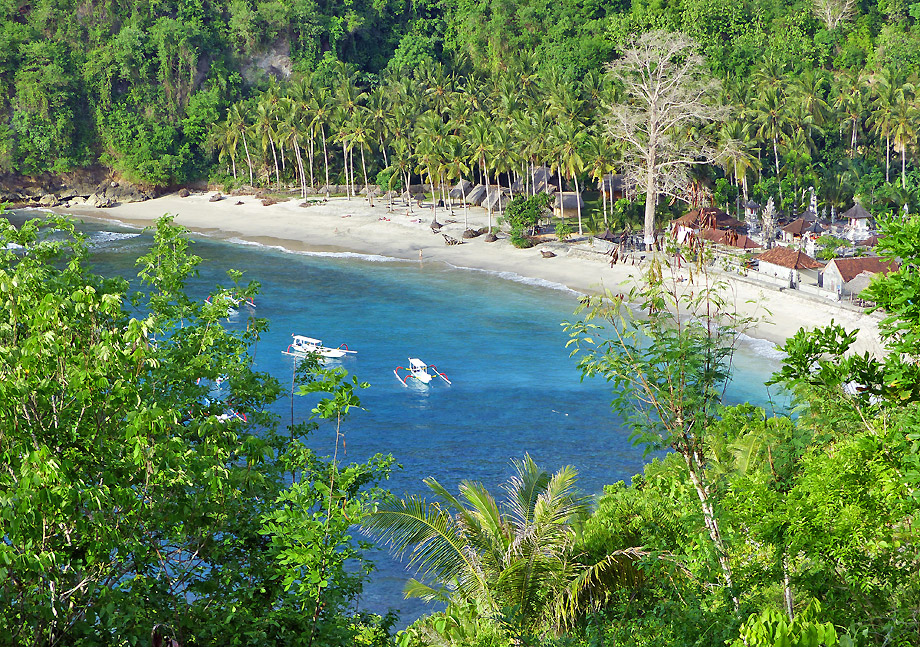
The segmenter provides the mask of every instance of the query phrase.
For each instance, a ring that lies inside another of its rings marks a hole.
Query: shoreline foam
[[[369,262],[436,261],[455,269],[486,272],[501,278],[544,288],[569,290],[577,294],[593,294],[609,289],[619,292],[627,291],[641,271],[638,266],[610,264],[561,251],[555,258],[544,259],[538,249],[515,249],[505,238],[488,244],[480,237],[465,240],[459,245],[446,245],[441,235],[430,232],[431,208],[389,210],[382,201],[372,207],[363,198],[335,198],[302,209],[299,198],[266,206],[250,195],[239,198],[240,206],[228,199],[209,203],[207,194],[194,194],[186,199],[173,194],[152,200],[101,209],[86,207],[53,210],[71,217],[114,223],[127,227],[147,227],[165,214],[175,215],[175,222],[204,237],[310,255],[362,259]],[[853,351],[882,354],[875,317],[790,291],[780,291],[729,279],[730,296],[740,313],[759,319],[747,335],[779,345],[802,327],[810,329],[836,322],[849,330],[860,329]],[[466,226],[462,208],[451,214],[441,207],[435,217],[444,224],[441,232],[459,240]],[[476,229],[488,225],[487,212],[481,208],[469,208],[469,226]]]

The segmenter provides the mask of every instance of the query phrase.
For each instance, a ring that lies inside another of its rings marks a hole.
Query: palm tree
[[[393,120],[392,105],[389,96],[390,89],[384,85],[380,85],[370,92],[367,99],[366,108],[369,114],[368,125],[378,144],[384,160],[384,167],[390,166],[385,141],[389,133],[389,127]]]
[[[466,202],[465,191],[465,187],[463,184],[464,176],[469,173],[470,169],[466,162],[466,153],[461,138],[456,135],[450,135],[447,141],[447,145],[444,158],[444,170],[449,180],[456,178],[460,181],[461,193],[464,206],[464,217],[465,229],[469,229],[468,217],[469,207]]]
[[[851,155],[855,155],[859,122],[863,115],[865,106],[866,86],[863,74],[858,70],[852,70],[845,73],[837,91],[837,95],[834,101],[834,106],[852,125],[850,143]]]
[[[368,183],[367,169],[365,155],[365,148],[368,143],[373,137],[374,133],[371,124],[371,117],[364,108],[354,112],[349,126],[351,131],[351,143],[360,145],[362,168],[365,188],[370,206],[373,206],[373,194]]]
[[[892,140],[895,150],[901,153],[901,186],[906,189],[906,154],[907,148],[915,139],[917,135],[917,121],[920,112],[905,92],[901,94],[900,98],[895,107],[893,118]]]
[[[267,156],[269,149],[273,157],[276,179],[276,183],[280,189],[280,176],[276,148],[274,143],[276,134],[275,129],[276,119],[274,106],[267,97],[263,97],[256,106],[255,113],[255,122],[253,125],[255,132],[261,143],[263,151],[263,156]]]
[[[591,132],[586,137],[584,144],[584,168],[601,188],[602,205],[605,228],[609,227],[608,221],[606,188],[603,183],[606,175],[614,170],[612,158],[612,150],[605,136],[598,132]]]
[[[741,186],[744,203],[748,202],[748,188],[747,175],[748,171],[759,167],[759,163],[752,151],[752,143],[747,129],[738,120],[724,123],[720,131],[720,147],[723,152],[720,162],[726,173],[731,173],[737,185]]]
[[[894,113],[898,100],[900,85],[894,77],[895,73],[885,70],[879,77],[874,89],[874,96],[871,103],[871,110],[869,121],[873,133],[880,138],[884,138],[886,147],[885,151],[886,155],[885,179],[886,183],[890,182],[890,167],[891,137],[894,127]]]
[[[479,163],[486,188],[487,196],[489,191],[489,179],[487,163],[492,160],[492,141],[491,136],[493,128],[491,120],[482,113],[477,113],[471,121],[466,134],[465,141],[469,151],[470,164]],[[488,207],[488,225],[490,232],[492,228],[492,214],[491,207]]]
[[[329,162],[326,133],[326,127],[331,123],[333,114],[333,103],[328,88],[322,86],[317,87],[310,98],[309,104],[309,111],[312,116],[310,126],[312,130],[319,129],[322,141],[325,169],[325,178],[326,196],[328,199],[329,191]]]
[[[778,155],[779,141],[785,136],[788,120],[788,116],[785,101],[779,90],[775,87],[767,86],[757,99],[752,109],[754,120],[758,125],[757,136],[764,140],[771,141],[773,146],[776,176],[779,177],[779,166]]]
[[[306,181],[299,141],[300,134],[303,130],[302,115],[300,108],[300,104],[292,99],[286,97],[279,100],[278,111],[281,120],[278,126],[279,142],[290,144],[297,167],[297,172],[301,187],[301,197],[306,198]]]
[[[567,179],[574,180],[575,188],[579,236],[583,235],[580,190],[578,182],[578,176],[584,169],[584,162],[581,153],[584,146],[585,132],[581,125],[570,119],[564,119],[557,126],[554,133],[558,145],[559,173],[564,173]],[[560,214],[563,206],[562,196],[560,191]]]
[[[239,133],[239,137],[243,143],[246,155],[249,172],[250,186],[253,186],[253,165],[248,146],[247,137],[248,132],[247,117],[244,105],[240,103],[237,103],[232,105],[228,111],[228,123],[233,129]]]
[[[415,130],[416,150],[420,166],[417,171],[421,173],[427,173],[432,191],[432,215],[436,216],[437,195],[434,184],[435,175],[438,175],[442,160],[442,154],[448,134],[448,128],[438,113],[432,110],[427,112],[420,117],[416,123]],[[440,177],[438,177],[440,186]]]
[[[217,150],[218,154],[218,161],[223,162],[229,158],[232,166],[232,174],[235,180],[237,178],[236,159],[240,137],[240,131],[231,125],[229,120],[225,120],[212,127],[208,134],[206,144],[209,151]]]
[[[462,481],[457,498],[432,477],[424,481],[438,501],[431,503],[416,495],[404,500],[391,499],[383,503],[365,524],[364,531],[391,547],[397,556],[409,552],[409,564],[431,583],[412,579],[406,584],[405,595],[430,600],[447,598],[458,604],[476,603],[491,616],[502,618],[503,629],[516,641],[535,634],[544,627],[557,627],[591,607],[604,605],[607,591],[637,582],[638,573],[632,561],[641,554],[635,549],[615,551],[596,564],[582,564],[575,526],[588,512],[586,500],[578,496],[575,487],[577,472],[569,466],[552,475],[540,469],[527,454],[522,461],[514,461],[515,474],[502,488],[508,496],[501,505],[481,483]]]

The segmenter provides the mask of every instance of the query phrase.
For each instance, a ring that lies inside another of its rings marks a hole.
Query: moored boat
[[[317,355],[324,358],[334,359],[338,359],[350,354],[355,354],[356,351],[348,349],[347,344],[342,343],[339,347],[333,348],[324,346],[321,340],[300,335],[294,334],[292,343],[281,353],[299,358],[303,358],[312,355]]]
[[[435,365],[428,366],[421,360],[417,358],[409,358],[409,367],[399,366],[393,371],[397,378],[402,382],[404,386],[408,386],[407,382],[410,378],[414,378],[423,384],[429,384],[434,377],[439,377],[449,385],[452,383],[444,374],[438,371]],[[401,376],[399,372],[401,370],[406,371],[405,376]],[[434,372],[433,374],[428,371],[429,367]]]

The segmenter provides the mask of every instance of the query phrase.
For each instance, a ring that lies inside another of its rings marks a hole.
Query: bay
[[[294,359],[282,354],[294,333],[315,337],[332,347],[344,343],[358,352],[336,364],[373,386],[360,392],[363,407],[345,422],[345,461],[360,461],[378,452],[392,454],[400,465],[386,486],[399,496],[426,492],[422,479],[431,476],[453,491],[461,479],[477,480],[494,489],[511,474],[510,461],[528,453],[548,471],[570,464],[578,469],[580,486],[587,494],[601,493],[603,486],[639,473],[645,460],[641,450],[628,443],[628,432],[610,411],[611,387],[600,379],[583,381],[566,348],[561,322],[572,319],[578,296],[566,288],[528,279],[453,267],[431,262],[410,262],[357,254],[298,253],[199,237],[192,251],[206,259],[189,290],[202,300],[217,283],[228,287],[227,269],[243,270],[245,279],[262,283],[254,314],[269,319],[270,327],[255,350],[256,367],[289,384]],[[89,221],[78,226],[88,237],[95,271],[109,275],[136,276],[135,259],[149,249],[151,233]],[[748,340],[736,355],[736,375],[726,394],[731,403],[746,401],[767,407],[775,399],[762,384],[778,366],[778,351],[768,342]],[[427,610],[423,602],[402,599],[401,589],[409,573],[384,551],[375,551],[377,570],[365,589],[360,608],[379,613],[398,608],[402,626]],[[406,366],[408,357],[419,357],[447,374],[453,385],[405,386],[392,374],[396,366]],[[332,453],[336,435],[331,428],[320,428],[309,441],[317,450]],[[297,420],[307,419],[312,402],[299,396],[294,402]],[[290,401],[275,405],[284,425],[290,420]],[[244,307],[226,325],[243,326],[249,310]],[[19,213],[10,217],[15,223],[35,214]]]

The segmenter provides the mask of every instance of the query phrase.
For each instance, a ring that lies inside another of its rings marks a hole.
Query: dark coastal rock
[[[278,200],[274,198],[268,197],[261,199],[262,206],[270,206],[278,203]]]
[[[541,250],[541,254],[543,258],[550,258],[557,257],[555,253],[549,250]]]
[[[184,198],[189,197],[190,193],[188,189],[184,188],[183,188],[178,191],[179,198],[180,197]]]
[[[470,239],[478,237],[482,233],[480,230],[468,229],[462,232],[462,238],[466,239]]]
[[[497,237],[494,233],[489,233],[485,234],[484,241],[489,243],[497,241]]]
[[[219,192],[210,196],[208,201],[211,202],[216,202],[220,201],[224,199],[224,196],[220,193]]]
[[[40,206],[53,207],[58,206],[59,202],[58,197],[53,194],[51,193],[43,195],[39,201]]]

